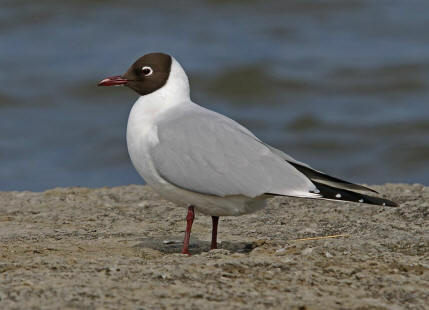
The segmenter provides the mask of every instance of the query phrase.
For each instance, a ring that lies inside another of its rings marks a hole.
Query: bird
[[[161,197],[187,209],[185,237],[183,243],[182,253],[190,255],[189,246],[191,231],[196,212],[210,216],[212,220],[212,235],[210,249],[216,249],[219,217],[244,215],[263,209],[271,198],[279,196],[319,199],[394,207],[399,205],[390,200],[374,196],[377,192],[370,188],[340,179],[319,171],[262,141],[249,130],[237,122],[226,116],[206,108],[193,102],[190,97],[190,86],[186,72],[175,58],[165,53],[158,52],[147,54],[137,59],[124,74],[105,78],[98,83],[99,86],[125,86],[135,91],[140,96],[132,107],[128,119],[126,135],[128,152],[132,163],[139,174]]]

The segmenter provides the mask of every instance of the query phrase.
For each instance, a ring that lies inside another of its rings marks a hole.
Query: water
[[[143,182],[132,167],[126,150],[125,135],[127,116],[137,94],[125,88],[96,88],[96,82],[106,76],[123,73],[134,60],[147,52],[162,51],[172,54],[182,63],[190,77],[192,98],[198,103],[236,119],[252,130],[258,137],[316,168],[353,181],[367,183],[404,182],[429,184],[429,20],[427,16],[429,2],[425,0],[402,1],[336,0],[251,1],[77,1],[66,3],[55,1],[3,1],[0,11],[0,190],[42,190],[58,186],[111,186]]]

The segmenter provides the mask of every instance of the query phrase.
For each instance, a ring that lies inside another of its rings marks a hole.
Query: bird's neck
[[[189,82],[186,74],[178,62],[173,57],[172,62],[171,71],[168,79],[165,85],[152,93],[140,97],[135,103],[130,114],[130,118],[142,120],[154,120],[163,113],[176,106],[182,104],[188,104],[191,102],[190,97]]]

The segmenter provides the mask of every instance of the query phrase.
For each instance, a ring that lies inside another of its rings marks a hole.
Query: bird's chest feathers
[[[134,106],[130,114],[127,127],[127,145],[131,160],[136,169],[145,180],[147,183],[151,183],[151,178],[157,174],[153,165],[150,153],[150,149],[159,143],[156,121],[157,111],[151,110],[150,107],[143,106]]]
[[[139,99],[132,108],[129,118],[127,128],[127,141],[130,151],[142,151],[146,148],[156,145],[158,142],[157,121],[161,115],[165,112],[165,104],[159,100],[153,100],[159,98],[152,98],[152,100],[146,100]]]

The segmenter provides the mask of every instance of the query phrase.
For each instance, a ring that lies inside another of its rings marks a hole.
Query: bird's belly
[[[173,184],[165,183],[162,184],[159,183],[155,184],[149,184],[158,194],[167,200],[171,201],[178,205],[178,206],[185,207],[192,205],[195,207],[196,211],[206,215],[217,216],[235,216],[252,213],[265,207],[266,205],[266,197],[260,196],[262,197],[251,198],[239,195],[233,196],[221,197],[210,195],[201,194],[177,187]]]

